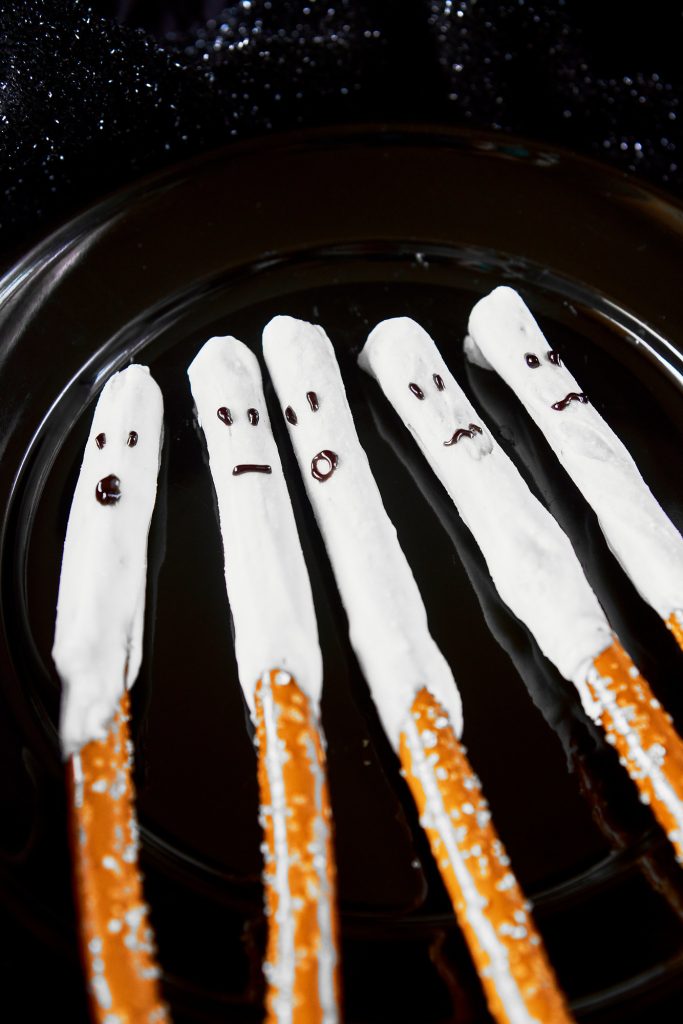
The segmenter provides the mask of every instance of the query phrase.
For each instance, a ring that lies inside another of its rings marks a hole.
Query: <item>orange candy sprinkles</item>
[[[143,897],[141,877],[137,861],[137,829],[132,778],[132,744],[129,738],[129,696],[124,692],[106,739],[91,741],[69,759],[68,770],[75,883],[83,959],[89,991],[92,1019],[99,1024],[160,1024],[169,1020],[159,989],[154,941]]]
[[[276,669],[261,676],[255,692],[260,800],[260,819],[264,834],[264,879],[268,937],[264,971],[268,985],[265,1024],[285,1020],[294,1024],[332,1024],[338,1020],[339,989],[335,895],[335,872],[331,841],[331,814],[325,771],[325,759],[319,730],[306,696],[290,674]]]
[[[473,770],[443,708],[425,687],[418,692],[400,740],[400,759],[437,864],[484,987],[490,1011],[500,1024],[537,1021],[546,1024],[567,1024],[571,1019],[530,915],[530,908],[511,870],[509,860],[493,826],[489,809]]]

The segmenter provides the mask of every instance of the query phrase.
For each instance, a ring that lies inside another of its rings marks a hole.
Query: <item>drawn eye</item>
[[[309,403],[311,410],[315,412],[319,410],[319,403],[317,395],[314,391],[310,391],[306,393],[306,397]]]
[[[127,438],[127,446],[132,448],[136,446],[138,442],[138,433],[135,431],[130,431]]]
[[[229,408],[225,407],[221,407],[217,409],[217,416],[226,426],[230,426],[234,423]]]
[[[526,363],[529,368],[538,368],[540,365],[540,360],[535,354],[531,353],[526,353],[524,357]]]
[[[98,449],[103,449],[106,444],[106,434],[102,432],[98,434],[95,438],[95,443]]]
[[[257,410],[253,408],[249,408],[247,411],[249,421],[251,425],[256,426],[259,421],[259,414]]]
[[[435,373],[433,376],[433,380],[438,391],[442,391],[446,388],[443,379],[439,374]]]
[[[547,358],[552,364],[557,366],[561,366],[561,360],[560,353],[556,350],[550,350],[547,354]]]
[[[292,425],[296,425],[298,421],[297,415],[291,406],[287,406],[284,414],[287,421]]]
[[[410,382],[409,387],[410,391],[420,400],[424,400],[424,393],[420,387],[416,383]]]

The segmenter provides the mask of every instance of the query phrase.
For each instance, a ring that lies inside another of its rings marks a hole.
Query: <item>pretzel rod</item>
[[[477,779],[443,709],[425,688],[418,692],[400,739],[400,756],[405,775],[417,805],[435,857],[478,970],[492,1012],[498,1021],[538,1021],[544,1024],[556,1024],[570,1020],[529,912],[530,908],[510,870],[510,862],[492,824],[490,812]]]
[[[79,931],[93,1018],[102,1024],[130,1021],[152,1024],[169,1019],[159,994],[154,949],[137,862],[137,831],[131,775],[132,747],[128,735],[128,689],[136,679],[141,661],[147,562],[147,538],[156,495],[161,446],[163,406],[160,392],[146,367],[133,365],[109,379],[97,404],[69,515],[60,578],[53,657],[63,685],[60,734],[67,770],[72,826],[72,851]]]
[[[263,674],[255,690],[261,823],[264,831],[265,901],[269,923],[268,944],[264,971],[269,984],[266,1021],[270,1024],[284,1020],[305,1024],[336,1021],[339,987],[335,950],[337,922],[333,908],[334,868],[331,840],[331,813],[326,781],[322,743],[308,699],[290,674],[277,670]]]
[[[92,1019],[100,1024],[129,1021],[144,1024],[160,1024],[169,1020],[159,989],[154,943],[137,862],[138,835],[132,778],[132,745],[128,736],[129,700],[127,691],[121,698],[113,721],[105,738],[90,741],[68,759],[68,776],[75,879],[82,953],[87,975]]]
[[[267,1024],[337,1024],[339,991],[334,863],[319,704],[322,682],[322,662],[310,585],[291,505],[265,403],[257,360],[248,348],[234,338],[212,338],[203,346],[188,370],[197,412],[206,440],[217,499],[225,557],[225,579],[232,615],[240,683],[257,731],[260,820],[264,833],[264,880],[268,935],[264,972],[267,983]]]
[[[549,345],[527,306],[513,289],[501,286],[479,301],[471,311],[466,353],[479,364],[495,370],[518,396],[587,502],[594,509],[607,543],[644,600],[650,604],[672,631],[683,649],[683,539],[649,489],[626,447],[589,401],[580,386]]]
[[[433,755],[423,758],[412,715],[426,709],[438,709],[444,732],[454,741],[439,748],[438,785],[463,777],[462,784],[443,791],[452,812],[466,814],[471,802],[468,790],[473,776],[462,777],[463,753],[455,737],[462,729],[461,701],[450,669],[429,633],[424,605],[358,439],[331,343],[321,328],[287,317],[276,317],[264,330],[264,355],[284,412],[303,479],[322,534],[349,621],[349,634],[389,740],[401,759],[418,806],[426,800],[429,812],[435,809],[433,790],[423,768]],[[520,956],[510,956],[505,943],[495,938],[498,926],[503,924],[495,900],[484,901],[474,885],[454,885],[454,872],[465,858],[457,847],[445,856],[436,841],[450,843],[451,833],[425,819],[439,869],[450,894],[476,964],[483,973],[491,1010],[501,1024],[531,1024],[535,1019],[527,1008],[534,1000],[530,977],[538,978],[548,1004],[558,1008],[550,1022],[568,1020],[552,972],[529,932],[523,936],[517,929]],[[480,827],[481,856],[493,861],[498,855],[499,845],[492,828]],[[481,952],[495,947],[495,959]],[[520,895],[519,909],[528,920]]]
[[[632,832],[625,823],[620,803],[613,801],[603,773],[592,764],[593,742],[590,740],[590,753],[584,749],[579,736],[587,734],[583,715],[579,713],[571,692],[558,683],[545,658],[540,656],[531,642],[521,643],[510,628],[512,617],[493,585],[485,565],[473,554],[471,545],[463,542],[462,531],[454,518],[451,500],[416,448],[409,444],[400,425],[396,424],[384,406],[371,401],[371,410],[378,432],[401,461],[416,485],[428,501],[451,540],[478,599],[486,625],[497,642],[511,659],[532,700],[563,745],[569,771],[577,774],[582,795],[590,805],[591,815],[602,833],[615,851],[627,848],[632,843]],[[668,863],[668,858],[656,849],[644,852],[637,863],[649,886],[665,899],[675,914],[683,920],[683,897],[680,892],[678,868]]]
[[[499,594],[535,637],[543,653],[577,689],[586,713],[605,730],[608,740],[619,748],[623,763],[672,842],[679,857],[683,775],[675,780],[683,765],[683,746],[663,711],[659,710],[646,682],[627,661],[585,577],[569,541],[549,512],[538,502],[515,467],[496,442],[446,366],[430,336],[414,320],[399,318],[380,323],[371,333],[359,360],[363,369],[375,376],[390,402],[403,419],[479,545]],[[666,723],[666,767],[657,765],[658,747],[651,753],[646,742],[658,743]],[[608,682],[598,669],[606,660],[614,666],[614,679]],[[619,711],[619,701],[637,702]],[[429,381],[438,379],[439,385],[427,390]],[[631,716],[635,716],[633,727],[625,730]],[[416,402],[414,387],[424,396]]]

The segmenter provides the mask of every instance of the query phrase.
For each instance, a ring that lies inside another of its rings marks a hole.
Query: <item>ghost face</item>
[[[323,483],[329,480],[335,472],[339,464],[339,455],[333,450],[325,447],[312,456],[310,467],[311,476],[319,483]],[[303,406],[305,415],[320,413],[320,400],[316,391],[308,390],[305,395],[307,406]],[[299,425],[299,416],[291,404],[284,409],[285,419],[292,429]],[[323,414],[320,426],[325,419]]]
[[[475,306],[470,317],[469,330],[474,343],[485,359],[525,401],[530,401],[539,412],[547,410],[560,414],[586,404],[589,399],[563,364],[559,352],[550,348],[537,323],[518,294],[509,288],[502,287],[495,290]]]
[[[92,490],[92,499],[104,508],[117,508],[122,502],[137,501],[139,488],[154,488],[158,470],[161,414],[160,394],[156,385],[141,367],[132,366],[109,382],[98,404],[86,451],[87,474]]]
[[[237,427],[235,420],[241,421],[239,425],[240,428],[246,423],[251,427],[258,427],[261,415],[255,406],[250,406],[245,410],[233,414],[229,406],[219,406],[216,411],[216,416],[225,427],[232,428]],[[269,474],[273,471],[269,463],[239,462],[232,466],[232,476],[240,476],[246,473],[260,473]],[[238,449],[240,446],[239,442],[242,438],[238,438]],[[238,427],[237,432],[242,433]],[[255,448],[260,447],[256,443]]]
[[[359,359],[360,366],[376,377],[385,393],[412,432],[419,438],[422,445],[434,450],[446,448],[454,458],[468,458],[477,461],[492,452],[492,442],[477,413],[450,373],[433,341],[420,325],[406,317],[383,321],[373,330]]]
[[[265,327],[263,335],[263,352],[278,396],[294,450],[307,486],[324,489],[321,493],[330,498],[343,484],[348,466],[348,453],[353,452],[356,439],[352,418],[339,368],[332,345],[321,327],[286,316],[277,316]]]
[[[260,370],[255,356],[244,344],[233,338],[215,338],[207,342],[188,370],[199,418],[211,452],[220,453],[221,473],[229,472],[235,478],[255,475],[272,475],[273,445],[262,388]]]
[[[543,349],[538,353],[534,351],[526,351],[523,356],[526,367],[530,370],[539,370],[543,365],[543,360],[552,367],[562,368],[560,353],[555,350],[550,349],[544,344]],[[550,403],[550,408],[561,413],[573,402],[585,405],[588,401],[585,393],[569,389],[564,396]],[[566,380],[568,386],[572,381]],[[555,386],[549,383],[548,387]]]
[[[122,495],[120,478],[114,473],[110,473],[100,479],[96,485],[95,494],[96,499],[101,505],[108,506],[117,504]],[[94,438],[94,443],[98,450],[103,451],[107,444],[107,434],[101,430]],[[127,433],[125,444],[130,448],[137,447],[139,436],[137,431],[132,430]],[[114,439],[114,444],[122,442],[117,433]]]

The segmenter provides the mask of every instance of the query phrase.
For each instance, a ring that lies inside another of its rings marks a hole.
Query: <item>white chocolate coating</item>
[[[255,687],[262,674],[277,667],[291,673],[317,710],[322,684],[322,661],[310,583],[279,455],[267,412],[258,360],[245,344],[232,337],[215,337],[206,342],[187,370],[200,424],[205,435],[216,494],[225,558],[225,577],[235,630],[235,648],[241,686],[253,717]],[[235,465],[270,465],[272,473],[249,472],[233,476]],[[228,426],[216,415],[219,408],[229,408],[233,424]],[[259,416],[258,424],[252,426],[247,410],[255,409]]]
[[[491,576],[503,600],[535,637],[543,652],[566,679],[581,684],[591,660],[613,642],[609,625],[587,581],[569,541],[552,516],[534,496],[512,462],[501,449],[447,367],[429,334],[409,317],[383,321],[372,330],[359,358],[359,365],[375,379],[416,440],[425,457],[451,497],[484,555]],[[483,431],[446,446],[457,429],[468,429],[473,423]],[[420,387],[425,397],[420,401],[409,389],[410,382]],[[435,373],[444,383],[443,391],[436,388]]]
[[[626,447],[592,405],[572,401],[562,412],[551,407],[571,392],[581,393],[581,386],[564,366],[555,366],[546,357],[551,348],[521,297],[512,288],[498,287],[474,306],[469,319],[469,335],[466,351],[470,358],[475,348],[514,391],[543,433],[565,469],[596,513],[607,543],[643,598],[666,620],[683,606],[683,539],[650,491]],[[527,352],[539,357],[540,367],[529,369],[524,358]]]
[[[130,687],[136,679],[141,662],[146,586],[148,533],[156,496],[163,426],[163,403],[161,393],[146,367],[134,364],[109,379],[98,400],[71,506],[64,546],[52,656],[63,685],[60,732],[63,754],[67,758],[92,739],[104,739],[125,685]],[[96,498],[97,483],[111,474],[119,478],[121,497],[115,504],[101,505]],[[98,449],[95,438],[102,433],[107,438],[103,447]],[[127,444],[131,430],[139,435],[135,446]]]
[[[268,323],[263,334],[264,356],[283,410],[292,406],[298,423],[289,425],[289,432],[311,504],[323,537],[348,618],[351,643],[360,663],[390,742],[398,750],[401,729],[418,690],[424,685],[445,708],[458,735],[462,729],[461,701],[450,668],[429,633],[425,609],[415,579],[400,547],[394,527],[385,510],[366,455],[358,439],[333,347],[321,327],[280,315]],[[337,468],[323,481],[315,479],[311,472],[312,460],[322,450],[332,450],[338,457]],[[320,408],[313,412],[306,393],[316,392]]]

